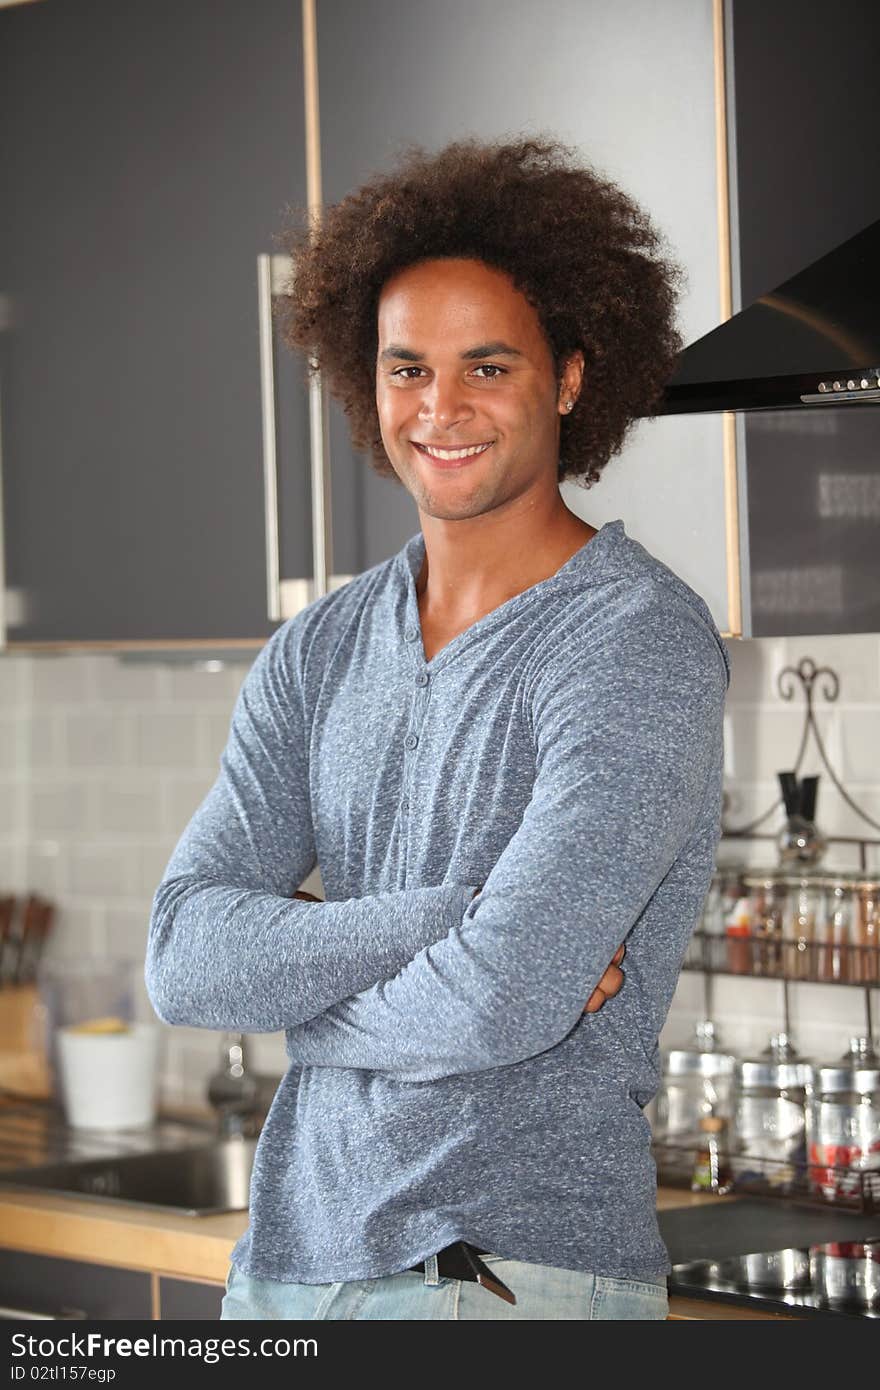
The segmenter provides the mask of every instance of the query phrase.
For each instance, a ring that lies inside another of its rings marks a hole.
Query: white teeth
[[[472,456],[485,450],[490,444],[486,443],[466,449],[452,450],[448,450],[420,445],[424,451],[439,458],[451,460],[459,459]]]

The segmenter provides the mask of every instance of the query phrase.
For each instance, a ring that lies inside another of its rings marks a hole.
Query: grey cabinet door
[[[287,0],[186,0],[67,0],[62,4],[19,5],[0,11],[0,181],[6,210],[0,244],[0,282],[4,311],[0,342],[8,641],[262,640],[274,629],[267,616],[257,277],[257,255],[272,251],[287,202],[305,202],[301,30],[298,6]],[[281,568],[285,578],[312,574],[307,392],[296,362],[283,356],[279,360]]]
[[[219,1320],[225,1289],[224,1284],[213,1284],[199,1281],[176,1279],[163,1276],[159,1280],[160,1310],[161,1320]]]
[[[864,0],[847,7],[847,23],[827,25],[828,9],[816,0],[778,0],[772,5],[732,4],[729,31],[733,53],[736,162],[735,183],[740,308],[771,290],[880,217],[880,186],[872,154],[866,167],[862,139],[849,133],[876,130],[880,121],[880,37],[873,8]],[[739,445],[745,461],[748,501],[751,637],[880,631],[880,411],[874,406],[750,412],[739,419]]]
[[[434,150],[461,136],[516,138],[542,132],[560,138],[641,201],[668,236],[690,279],[680,310],[686,342],[717,326],[719,317],[712,0],[665,0],[659,7],[628,0],[610,5],[591,0],[561,0],[548,11],[528,0],[336,0],[318,7],[318,52],[324,202],[337,202],[377,169],[391,167],[398,149],[412,142]],[[565,503],[595,525],[623,516],[628,530],[704,594],[722,629],[729,627],[721,419],[667,417],[639,425],[626,452],[590,491],[564,484]],[[330,416],[335,570],[353,574],[390,556],[419,528],[418,512],[409,494],[393,479],[380,478],[349,446],[345,418],[334,402]]]
[[[152,1318],[150,1275],[144,1272],[109,1267],[4,1249],[0,1249],[0,1317],[11,1320],[28,1318],[94,1320],[146,1320]]]

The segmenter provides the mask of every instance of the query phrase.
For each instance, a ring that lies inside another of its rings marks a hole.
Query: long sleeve
[[[168,1024],[257,1032],[290,1028],[401,969],[422,947],[445,935],[458,920],[474,889],[452,883],[318,904],[290,897],[317,863],[309,794],[308,747],[298,659],[302,614],[281,627],[259,652],[239,691],[217,779],[180,837],[153,899],[145,964],[145,983],[156,1014]]]
[[[426,946],[393,977],[376,983],[297,1028],[287,1038],[292,1059],[313,1066],[373,1068],[413,1083],[513,1063],[551,1048],[570,1032],[612,957],[704,819],[709,796],[717,797],[723,757],[723,708],[729,676],[724,649],[694,607],[669,596],[663,583],[635,589],[624,611],[576,641],[576,649],[559,652],[533,682],[530,702],[536,766],[532,795],[519,826],[491,870],[480,893],[444,938]],[[680,958],[666,963],[671,980],[680,967]]]

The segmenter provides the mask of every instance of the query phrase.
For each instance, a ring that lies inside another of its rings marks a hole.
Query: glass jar
[[[781,976],[783,972],[783,956],[782,941],[785,900],[785,874],[772,870],[748,873],[743,878],[749,898],[752,922],[751,963],[751,973],[760,976]]]
[[[851,979],[853,983],[880,984],[880,879],[866,877],[858,880],[854,886],[856,900],[853,921],[853,948],[851,952]]]
[[[756,1183],[782,1192],[795,1188],[802,1179],[806,1160],[806,1105],[813,1078],[812,1064],[800,1057],[786,1034],[772,1036],[768,1046],[758,1058],[737,1060],[734,1070],[732,1097],[732,1171],[737,1184]]]
[[[832,875],[827,874],[823,877],[824,901],[816,933],[816,978],[821,981],[850,982],[853,962],[850,947],[855,938],[857,887],[863,877],[859,872],[839,871]]]
[[[691,1047],[671,1050],[664,1056],[662,1081],[656,1100],[654,1131],[656,1138],[684,1146],[699,1143],[701,1119],[709,1113],[730,1117],[730,1090],[735,1058],[721,1049],[713,1024],[707,1020],[696,1024],[694,1043]]]
[[[851,1038],[849,1051],[835,1063],[817,1069],[814,1095],[807,1104],[807,1133],[809,1156],[809,1179],[811,1190],[829,1201],[849,1200],[861,1206],[865,1197],[873,1201],[880,1200],[880,1060],[866,1037]]]
[[[786,874],[783,879],[785,893],[782,922],[782,963],[784,976],[797,981],[811,979],[815,968],[814,947],[817,925],[822,918],[824,903],[824,878],[812,872]]]

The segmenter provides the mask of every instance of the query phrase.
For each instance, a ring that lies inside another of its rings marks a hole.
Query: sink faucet
[[[249,1069],[244,1034],[228,1032],[223,1034],[220,1068],[209,1078],[207,1094],[208,1101],[218,1114],[219,1131],[223,1139],[238,1135],[252,1137],[258,1134],[263,1117],[262,1090],[257,1074]]]

